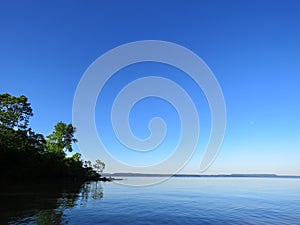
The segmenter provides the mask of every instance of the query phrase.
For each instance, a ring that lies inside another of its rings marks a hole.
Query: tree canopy
[[[26,130],[28,127],[30,117],[33,116],[32,108],[30,107],[30,103],[28,103],[28,98],[23,95],[16,97],[7,93],[5,94],[1,94],[0,97],[0,125],[1,125],[7,128],[14,129]]]
[[[55,179],[59,178],[86,179],[98,178],[105,166],[104,162],[96,161],[95,168],[91,164],[84,163],[79,153],[76,153],[68,157],[66,153],[71,153],[73,150],[72,144],[78,141],[75,137],[76,128],[70,123],[59,122],[55,125],[52,133],[45,138],[44,135],[36,133],[29,127],[29,123],[30,117],[34,115],[28,99],[23,95],[16,97],[6,93],[0,95],[0,174],[1,180],[10,179],[34,179],[47,178]]]
[[[76,132],[75,126],[74,128],[72,124],[68,124],[61,122],[59,122],[55,125],[53,133],[47,136],[47,147],[50,152],[55,152],[58,154],[65,155],[64,151],[65,152],[72,152],[73,148],[72,147],[72,143],[76,143],[78,141],[77,140],[74,136],[75,130]]]

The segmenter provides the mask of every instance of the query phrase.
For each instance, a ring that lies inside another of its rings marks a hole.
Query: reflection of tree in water
[[[88,182],[84,184],[81,190],[81,200],[87,200],[92,198],[93,199],[101,199],[103,196],[103,189],[101,185],[101,182],[94,182],[90,183]]]
[[[18,188],[11,191],[7,190],[1,193],[0,198],[1,202],[8,202],[7,206],[3,211],[0,207],[2,218],[0,215],[0,224],[7,224],[8,221],[11,224],[26,224],[32,222],[36,224],[67,224],[68,222],[66,218],[64,218],[64,211],[73,207],[79,204],[82,205],[86,203],[89,199],[93,199],[100,200],[103,196],[103,189],[100,182],[91,182],[89,183],[76,183],[60,185],[55,184],[47,185],[38,185],[27,187]]]
[[[60,211],[52,210],[42,210],[44,211],[39,211],[35,216],[35,222],[37,225],[50,224],[62,224],[62,221],[63,211],[59,210]]]

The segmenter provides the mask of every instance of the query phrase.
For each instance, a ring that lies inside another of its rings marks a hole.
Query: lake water
[[[0,224],[112,224],[230,224],[300,224],[300,179],[258,178],[184,178],[180,177],[171,179],[163,183],[146,187],[135,187],[125,186],[112,182],[108,183],[96,182],[81,184],[55,185],[44,184],[34,185],[2,186],[0,197],[1,202],[0,215]],[[137,178],[126,179],[150,179],[152,178]]]

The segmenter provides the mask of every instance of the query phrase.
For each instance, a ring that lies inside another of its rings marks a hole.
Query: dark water
[[[56,185],[34,185],[2,186],[0,197],[1,202],[0,219],[0,224],[300,224],[300,179],[258,178],[173,178],[168,181],[160,184],[146,187],[132,187],[124,186],[114,183],[108,183],[94,182],[82,184]],[[152,179],[150,178],[127,178],[131,179]]]

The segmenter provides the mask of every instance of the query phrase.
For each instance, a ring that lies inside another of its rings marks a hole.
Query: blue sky
[[[259,173],[300,174],[300,107],[299,103],[300,95],[299,87],[300,79],[300,4],[298,0],[223,1],[91,1],[87,2],[59,1],[2,1],[0,9],[0,92],[16,95],[25,94],[29,99],[34,110],[31,126],[36,131],[46,135],[51,132],[55,123],[59,121],[72,122],[72,107],[75,90],[84,72],[93,61],[110,49],[129,42],[143,40],[163,40],[176,43],[188,48],[200,56],[213,71],[223,91],[227,109],[227,128],[223,144],[216,160],[206,173]],[[168,103],[155,99],[149,99],[133,109],[131,116],[138,122],[131,125],[133,130],[139,137],[147,137],[147,122],[150,117],[158,115],[165,116],[169,128],[165,146],[175,146],[178,133],[178,119],[174,110]],[[107,120],[101,121],[105,116],[106,105],[99,99],[96,108],[96,119],[99,135],[104,134],[105,142],[114,147],[115,154],[122,160],[144,164],[156,159],[161,153],[147,159],[137,158],[122,153],[114,139]],[[204,96],[196,105],[200,113],[201,131],[199,146],[193,157],[182,172],[189,173],[197,173],[205,144],[209,135],[210,117]],[[121,73],[141,76],[149,71],[162,74],[171,79],[179,75],[179,71],[159,65],[142,64],[124,69]],[[130,81],[130,76],[118,80],[117,74],[103,94],[104,102],[111,99],[117,86]],[[188,80],[182,81],[192,96],[201,96],[201,90],[196,90]],[[120,170],[107,162],[107,172]]]

